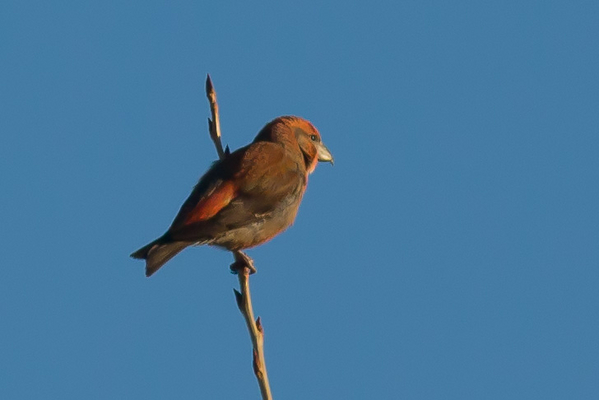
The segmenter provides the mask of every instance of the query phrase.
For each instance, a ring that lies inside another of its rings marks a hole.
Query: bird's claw
[[[253,274],[257,272],[252,259],[243,252],[238,251],[233,253],[235,258],[235,262],[229,266],[232,274],[237,274],[245,268],[249,269],[249,275]]]

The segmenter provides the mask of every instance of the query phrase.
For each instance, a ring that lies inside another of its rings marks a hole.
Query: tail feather
[[[167,262],[192,243],[185,242],[179,242],[163,243],[160,238],[132,253],[131,257],[138,259],[146,259],[146,276],[148,277],[153,274]]]

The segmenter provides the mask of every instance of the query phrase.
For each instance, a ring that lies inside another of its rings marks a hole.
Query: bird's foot
[[[240,251],[236,251],[232,253],[234,254],[235,262],[231,264],[230,269],[233,274],[237,274],[245,268],[248,268],[250,275],[256,273],[257,271],[255,267],[252,259],[246,254]]]

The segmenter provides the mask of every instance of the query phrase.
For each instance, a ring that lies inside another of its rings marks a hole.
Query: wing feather
[[[301,165],[288,156],[286,149],[278,143],[266,142],[258,142],[238,150],[221,161],[217,161],[198,183],[192,193],[181,208],[168,233],[172,240],[199,241],[207,241],[233,228],[253,223],[267,213],[276,209],[287,196],[305,186],[305,174],[301,169]]]

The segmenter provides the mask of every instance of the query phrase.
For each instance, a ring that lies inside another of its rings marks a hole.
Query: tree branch
[[[231,270],[238,275],[241,292],[234,289],[235,298],[239,309],[244,317],[250,336],[253,348],[253,369],[259,384],[262,397],[263,400],[272,400],[272,396],[269,384],[264,354],[264,333],[260,318],[255,320],[252,305],[249,283],[249,275],[255,271],[252,260],[248,256],[241,252],[233,252],[236,261],[231,265]],[[209,74],[208,73],[206,83],[206,92],[210,105],[212,119],[208,118],[210,136],[216,148],[218,155],[221,160],[225,158],[229,153],[229,148],[223,149],[221,139],[220,125],[216,93]]]
[[[263,400],[272,400],[272,395],[270,389],[266,367],[264,353],[264,334],[260,316],[254,321],[249,283],[250,270],[246,266],[237,271],[241,290],[241,293],[234,289],[237,304],[246,322],[253,346],[253,369],[259,384]]]
[[[210,105],[212,119],[208,118],[209,130],[210,136],[216,148],[219,158],[219,159],[223,159],[228,153],[228,146],[226,153],[223,149],[221,140],[220,123],[218,107],[217,101],[216,94],[214,87],[209,74],[207,74],[206,85],[206,94],[208,98]]]

